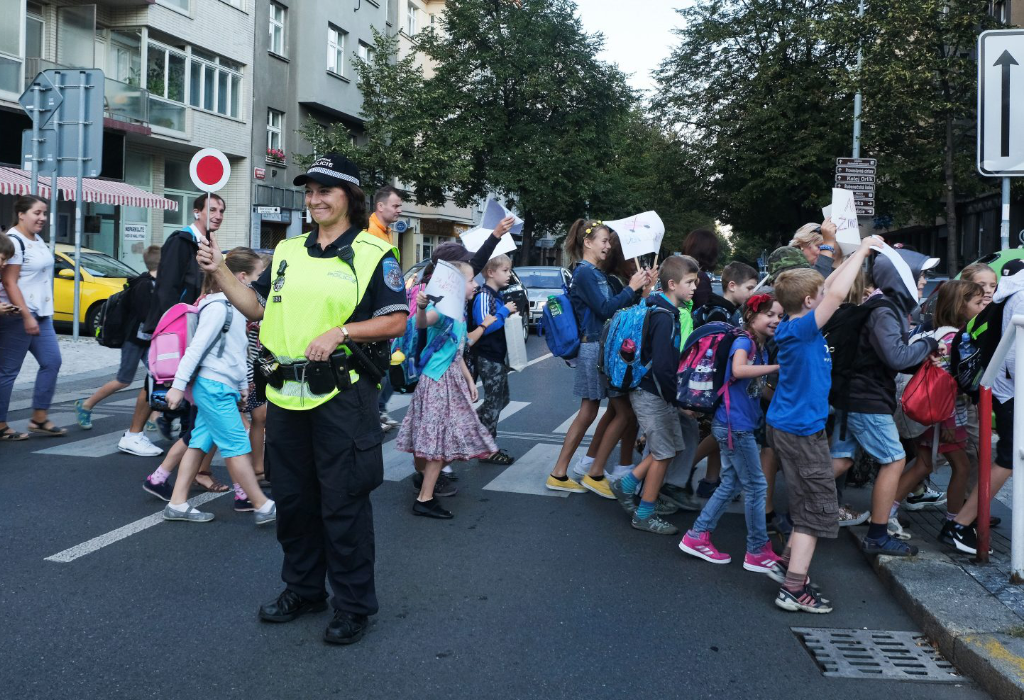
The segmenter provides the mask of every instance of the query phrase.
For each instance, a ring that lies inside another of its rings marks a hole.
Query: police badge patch
[[[274,291],[281,291],[284,285],[285,281],[285,277],[282,275],[276,278],[273,284]]]
[[[400,267],[397,261],[392,258],[385,258],[383,262],[383,269],[385,284],[392,290],[397,292],[404,290],[404,284]]]

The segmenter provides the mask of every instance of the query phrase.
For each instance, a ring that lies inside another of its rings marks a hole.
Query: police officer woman
[[[318,160],[293,183],[305,186],[305,203],[317,225],[308,234],[285,240],[276,246],[272,264],[249,290],[226,269],[215,240],[202,244],[198,256],[200,266],[215,277],[232,304],[251,320],[262,320],[260,339],[268,354],[259,362],[267,381],[266,450],[273,469],[273,493],[278,508],[277,535],[284,554],[282,577],[286,587],[277,599],[259,607],[261,620],[286,623],[305,613],[326,610],[325,576],[330,580],[334,615],[324,634],[325,642],[346,644],[358,641],[378,606],[374,584],[374,531],[369,493],[383,481],[382,432],[377,410],[379,371],[391,353],[385,351],[379,365],[367,358],[373,343],[389,340],[404,334],[408,310],[402,275],[393,246],[367,233],[366,205],[357,168],[342,155],[331,154]]]

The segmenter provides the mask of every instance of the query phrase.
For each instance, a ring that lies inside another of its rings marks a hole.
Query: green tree
[[[660,116],[686,144],[681,165],[691,173],[707,209],[744,239],[747,252],[782,243],[802,223],[820,220],[820,207],[830,202],[835,158],[850,152],[852,93],[849,86],[838,84],[833,75],[854,62],[856,47],[820,31],[829,21],[850,15],[855,0],[698,0],[681,11],[682,28],[676,31],[679,43],[657,71],[660,93],[654,104]]]
[[[864,94],[863,139],[867,154],[879,159],[878,204],[900,224],[915,219],[929,225],[944,214],[947,227],[947,262],[950,276],[959,271],[956,200],[992,188],[975,173],[976,103],[977,62],[973,54],[979,32],[994,25],[985,2],[977,0],[917,0],[913,2],[871,2],[861,23],[850,22],[846,35],[864,42],[864,67],[847,81],[851,87],[859,84]]]

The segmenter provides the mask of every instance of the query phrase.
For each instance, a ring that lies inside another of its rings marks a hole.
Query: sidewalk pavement
[[[96,389],[107,381],[115,377],[120,363],[120,350],[103,347],[93,338],[81,338],[76,341],[71,336],[57,334],[62,360],[54,402],[61,403],[88,396]],[[29,353],[15,382],[9,411],[14,411],[32,408],[32,394],[39,363]],[[145,371],[140,368],[132,388],[140,386]]]
[[[920,547],[919,556],[907,558],[882,556],[874,558],[872,563],[878,575],[942,654],[995,698],[1024,700],[1024,587],[1010,583],[1010,511],[1003,498],[992,502],[992,514],[1002,518],[1002,523],[992,530],[990,564],[976,564],[972,557],[940,543],[936,539],[945,518],[945,508],[900,513],[900,519],[905,529],[914,535],[910,543]],[[858,541],[866,534],[867,527],[847,528]],[[937,488],[943,488],[949,472],[932,479]]]

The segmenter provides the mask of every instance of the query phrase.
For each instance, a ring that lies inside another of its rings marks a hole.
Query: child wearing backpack
[[[722,295],[712,293],[708,301],[702,306],[693,310],[693,328],[698,328],[706,323],[715,321],[728,323],[738,327],[741,323],[743,314],[742,307],[753,293],[754,288],[759,280],[759,276],[756,270],[745,263],[735,261],[725,266],[721,275]]]
[[[557,461],[544,486],[550,490],[581,494],[589,490],[606,498],[613,498],[604,475],[603,464],[599,470],[595,461],[581,483],[566,476],[570,461],[588,429],[596,418],[601,400],[607,397],[607,386],[599,371],[600,339],[605,322],[618,310],[636,303],[650,280],[649,270],[637,270],[630,279],[627,287],[614,295],[607,275],[600,267],[611,251],[610,230],[600,221],[579,219],[572,226],[566,237],[564,248],[571,259],[580,261],[574,271],[569,294],[579,329],[580,341],[575,370],[574,395],[581,399],[581,407],[567,432]]]
[[[833,392],[833,404],[836,410],[832,450],[834,476],[839,477],[850,468],[858,445],[881,466],[874,484],[868,531],[860,544],[864,553],[903,556],[916,556],[917,548],[890,534],[890,529],[899,536],[902,528],[890,527],[889,514],[907,460],[894,419],[896,408],[896,375],[901,371],[915,369],[937,349],[938,342],[929,335],[911,345],[909,341],[909,315],[918,305],[917,289],[910,289],[892,261],[880,254],[873,261],[872,276],[879,292],[857,307],[841,311],[830,326],[828,344],[836,346],[835,357],[853,357],[847,368],[835,362],[833,376],[840,375],[841,388]],[[916,281],[930,264],[937,264],[938,260],[905,249],[896,251],[910,269],[910,279]],[[853,334],[848,340],[846,335],[832,335],[831,328],[836,325]]]
[[[139,337],[142,324],[149,312],[156,286],[157,272],[161,257],[161,247],[152,244],[143,252],[143,259],[147,272],[129,281],[125,293],[124,327],[116,334],[124,338],[120,350],[120,366],[114,379],[106,383],[87,398],[77,400],[74,405],[78,425],[86,431],[92,428],[91,413],[98,403],[126,387],[133,381],[140,362],[148,369],[147,351],[150,342]],[[145,390],[141,388],[136,404],[136,413],[149,415],[150,411]],[[144,449],[149,446],[153,455],[161,454],[162,450],[151,444],[144,434],[140,433],[133,439]]]
[[[497,439],[497,426],[501,411],[509,404],[508,374],[510,370],[506,364],[507,347],[504,330],[505,320],[518,309],[513,301],[505,302],[499,290],[507,286],[511,277],[512,264],[509,256],[501,254],[491,258],[484,267],[482,273],[485,283],[477,292],[472,302],[473,328],[480,327],[486,318],[492,317],[496,320],[483,330],[483,335],[473,346],[478,372],[483,384],[484,399],[477,411],[478,419],[489,431],[493,439]],[[492,454],[478,461],[505,466],[510,465],[516,460],[504,450],[499,449]]]
[[[691,300],[696,289],[699,264],[689,256],[673,255],[665,259],[659,270],[661,292],[650,296],[646,301],[649,316],[640,346],[640,361],[651,368],[641,378],[638,389],[629,394],[631,404],[647,443],[648,453],[637,467],[611,484],[611,491],[631,517],[632,528],[665,535],[677,534],[678,528],[659,517],[655,510],[660,490],[669,466],[678,455],[687,449],[676,394],[676,374],[679,365],[681,345],[680,308]],[[639,505],[634,503],[634,493],[642,480],[643,488]]]
[[[946,520],[937,539],[952,546],[952,522],[965,500],[970,466],[966,452],[968,436],[966,426],[967,420],[966,399],[961,393],[957,398],[954,414],[938,426],[930,426],[916,439],[917,451],[915,462],[902,474],[889,518],[896,518],[900,504],[933,469],[932,452],[936,429],[939,428],[938,454],[944,455],[949,463],[952,471],[946,496],[947,507]],[[952,343],[959,329],[983,309],[984,291],[980,285],[972,282],[954,280],[946,283],[939,289],[932,322],[937,329],[929,334],[939,342],[937,365],[950,373],[950,352]]]
[[[212,513],[199,511],[187,501],[189,488],[205,455],[216,445],[222,454],[235,485],[235,510],[254,510],[255,525],[264,525],[276,521],[276,504],[263,494],[257,482],[251,458],[251,447],[239,410],[249,393],[246,366],[248,343],[245,317],[229,303],[211,275],[207,275],[204,289],[209,292],[198,304],[198,323],[175,373],[172,387],[167,393],[167,404],[173,411],[183,402],[186,389],[191,389],[198,412],[170,499],[163,512],[163,519],[171,521],[208,522],[215,517]],[[235,248],[225,256],[225,264],[241,283],[250,284],[257,280],[263,269],[262,262],[255,252],[246,248]]]
[[[777,365],[769,364],[765,344],[774,334],[782,315],[782,307],[769,293],[749,297],[743,308],[743,321],[749,336],[736,339],[730,348],[725,380],[726,393],[714,414],[711,433],[719,446],[722,459],[722,481],[692,526],[679,543],[681,551],[714,564],[728,564],[731,560],[730,555],[720,552],[711,541],[710,536],[734,496],[743,490],[747,535],[746,553],[742,567],[749,571],[767,573],[775,569],[779,560],[769,542],[765,515],[767,483],[761,464],[760,450],[755,434],[763,418],[761,411],[761,398],[767,376],[779,370]]]
[[[413,505],[413,515],[450,520],[454,514],[441,506],[433,491],[443,466],[453,461],[487,457],[498,450],[489,430],[481,423],[472,407],[477,398],[476,384],[465,362],[463,352],[465,344],[477,342],[486,330],[497,321],[495,316],[487,315],[473,332],[467,333],[467,322],[442,316],[427,297],[424,290],[417,294],[417,328],[428,330],[422,354],[420,377],[396,439],[396,448],[424,462],[418,497]],[[471,300],[476,290],[473,268],[466,262],[457,262],[465,277],[465,300]]]
[[[779,322],[774,339],[778,347],[779,380],[766,417],[768,442],[777,455],[786,479],[793,530],[773,578],[784,577],[775,601],[776,606],[784,610],[817,613],[831,613],[832,607],[810,584],[808,574],[818,537],[835,538],[838,533],[836,489],[825,426],[829,414],[828,393],[832,379],[830,353],[821,329],[832,317],[844,299],[872,245],[883,246],[881,239],[870,237],[863,240],[859,249],[825,280],[815,270],[807,268],[789,269],[774,279],[774,293],[789,319]]]

